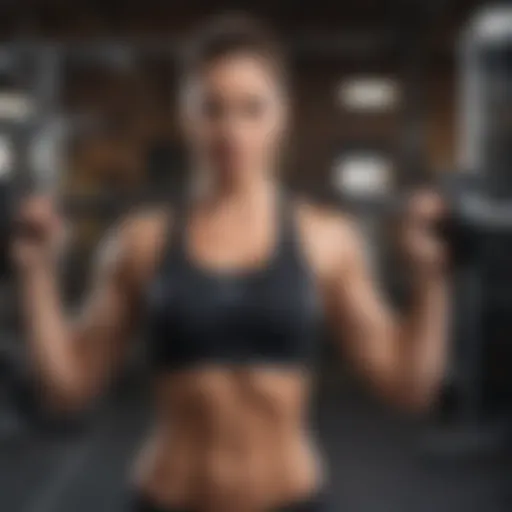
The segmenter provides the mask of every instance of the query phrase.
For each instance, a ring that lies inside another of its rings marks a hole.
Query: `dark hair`
[[[245,14],[225,14],[214,18],[198,29],[185,44],[181,62],[181,73],[184,80],[192,76],[217,60],[237,54],[245,54],[260,57],[271,66],[278,79],[285,83],[287,77],[285,52],[277,37],[267,26],[257,19]]]

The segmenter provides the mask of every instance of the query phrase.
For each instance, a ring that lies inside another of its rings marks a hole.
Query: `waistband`
[[[292,503],[288,503],[268,511],[269,512],[330,512],[329,500],[326,490],[322,490],[317,492],[310,497]],[[127,512],[195,512],[197,511],[187,509],[163,507],[154,503],[150,498],[139,493],[131,497],[130,504]]]

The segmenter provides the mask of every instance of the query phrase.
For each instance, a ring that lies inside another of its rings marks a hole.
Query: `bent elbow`
[[[62,381],[57,385],[56,384],[47,388],[47,403],[50,409],[54,412],[68,414],[77,414],[87,409],[92,403],[96,394],[93,388],[87,383],[75,378]]]
[[[420,383],[402,388],[402,392],[400,394],[400,400],[402,408],[407,412],[414,415],[424,415],[429,413],[435,405],[436,402],[439,395],[440,383],[437,379],[432,379],[427,382]]]
[[[402,400],[403,409],[407,412],[414,415],[422,416],[429,413],[432,408],[435,401],[435,395],[430,393],[423,392],[413,393],[408,393],[406,397]]]

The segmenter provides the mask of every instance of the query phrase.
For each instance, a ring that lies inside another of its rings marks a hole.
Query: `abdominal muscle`
[[[135,476],[139,490],[156,504],[166,507],[206,512],[259,512],[309,498],[322,484],[322,471],[308,427],[307,412],[309,378],[302,371],[263,368],[255,369],[224,369],[204,368],[182,372],[159,378],[156,385],[156,425],[139,458]]]

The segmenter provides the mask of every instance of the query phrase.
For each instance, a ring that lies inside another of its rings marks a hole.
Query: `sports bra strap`
[[[188,201],[183,193],[175,202],[171,209],[169,223],[166,233],[166,248],[164,258],[166,260],[170,258],[174,259],[184,257],[184,249],[187,226],[188,208]]]
[[[289,254],[296,251],[298,240],[297,231],[298,227],[293,204],[294,202],[286,190],[280,189],[279,196],[279,215],[278,219],[279,225],[279,238],[278,243],[280,247],[280,251]]]

